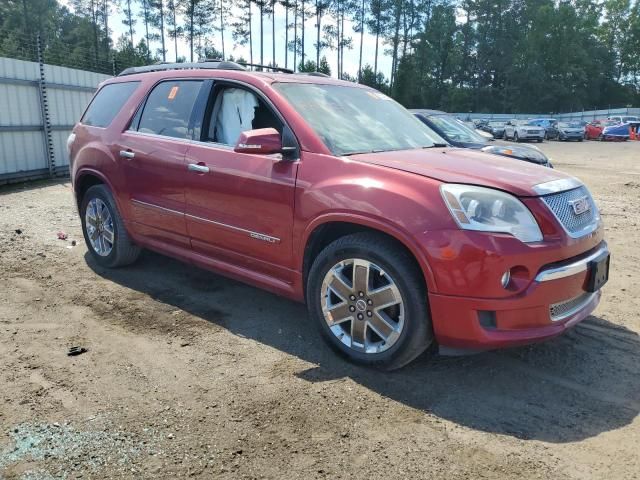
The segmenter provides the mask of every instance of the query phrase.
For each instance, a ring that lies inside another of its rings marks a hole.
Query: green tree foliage
[[[180,39],[189,46],[188,59],[230,57],[234,46],[247,45],[250,62],[276,64],[276,49],[284,50],[284,65],[291,63],[300,71],[320,71],[369,85],[387,93],[408,107],[427,107],[459,112],[553,112],[640,105],[640,0],[67,0],[63,3],[59,0],[0,0],[0,55],[36,60],[38,34],[45,62],[110,73],[131,66],[169,59],[179,60],[178,49]],[[124,23],[123,33],[114,43],[112,27]],[[349,49],[357,50],[346,63]]]

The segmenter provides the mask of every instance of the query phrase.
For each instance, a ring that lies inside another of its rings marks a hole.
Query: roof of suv
[[[348,81],[333,78],[315,73],[295,73],[252,71],[232,62],[218,62],[224,65],[220,67],[200,67],[197,63],[185,64],[186,68],[180,64],[160,65],[158,70],[144,71],[145,66],[137,72],[138,68],[127,69],[118,76],[108,80],[104,83],[125,82],[146,79],[160,80],[167,78],[183,78],[187,77],[198,78],[223,78],[239,80],[260,80],[265,84],[280,83],[300,83],[348,86],[362,88],[370,88],[363,85]],[[223,66],[227,63],[235,67],[227,69]],[[204,62],[209,65],[214,62]]]

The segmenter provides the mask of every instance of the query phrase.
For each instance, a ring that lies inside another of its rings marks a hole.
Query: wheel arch
[[[321,250],[334,241],[341,237],[358,232],[371,232],[381,234],[391,239],[407,252],[417,263],[427,290],[432,292],[436,291],[435,279],[426,257],[408,234],[380,220],[366,217],[335,215],[330,214],[318,219],[307,227],[304,233],[302,245],[304,245],[300,262],[304,290],[306,291],[307,277],[314,259]]]

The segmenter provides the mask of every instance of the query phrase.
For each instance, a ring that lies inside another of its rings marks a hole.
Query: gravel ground
[[[100,268],[87,256],[68,181],[37,183],[0,189],[0,479],[46,480],[56,478],[354,478],[500,479],[505,478],[640,479],[640,286],[640,254],[636,246],[640,205],[640,142],[563,144],[549,141],[541,146],[559,168],[579,177],[589,185],[602,211],[613,256],[611,277],[598,310],[568,334],[541,345],[463,357],[423,357],[405,369],[387,374],[356,368],[335,357],[318,339],[301,305],[150,252],[129,268],[111,271]],[[67,348],[78,345],[89,349],[81,356],[67,357]],[[70,234],[66,241],[56,239],[58,230]]]

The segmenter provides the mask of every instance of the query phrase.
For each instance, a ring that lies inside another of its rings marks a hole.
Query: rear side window
[[[193,108],[203,83],[202,81],[166,81],[157,85],[149,95],[141,115],[138,127],[138,131],[142,133],[150,133],[177,138],[189,138],[189,124]]]
[[[101,88],[92,101],[81,120],[82,124],[99,127],[106,127],[111,123],[122,107],[137,87],[140,82],[128,82],[109,84]]]

